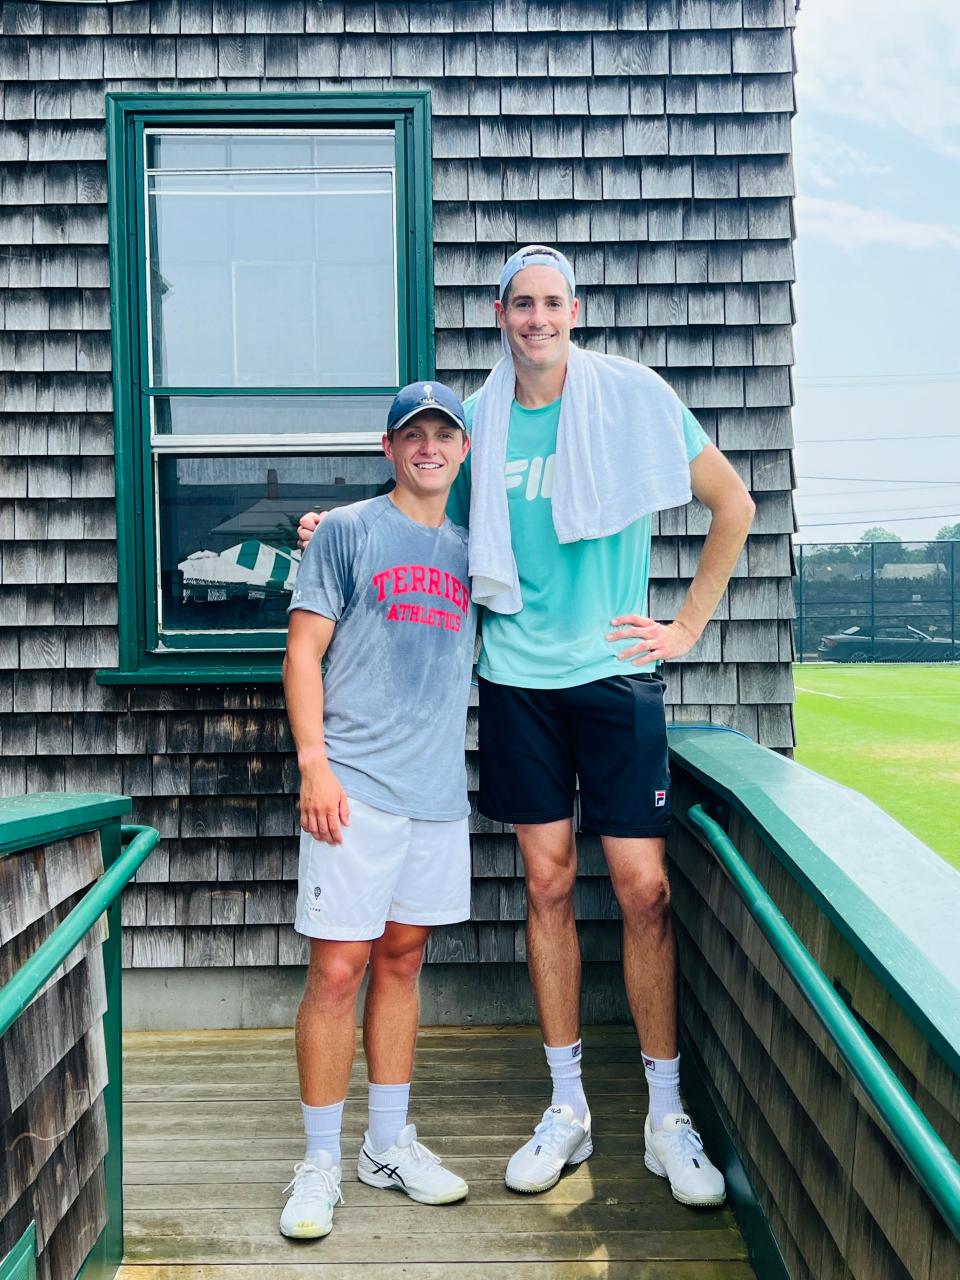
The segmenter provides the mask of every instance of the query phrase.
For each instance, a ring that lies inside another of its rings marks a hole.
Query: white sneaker
[[[544,1191],[557,1184],[564,1166],[580,1164],[592,1155],[591,1118],[588,1110],[583,1122],[578,1121],[569,1105],[548,1108],[534,1131],[533,1137],[512,1156],[508,1164],[505,1177],[506,1185],[513,1190],[531,1193]]]
[[[369,1133],[365,1133],[357,1168],[359,1180],[368,1185],[380,1188],[398,1188],[414,1200],[426,1204],[446,1204],[461,1200],[467,1196],[469,1188],[464,1180],[443,1166],[438,1156],[417,1140],[416,1127],[409,1123],[397,1137],[396,1142],[380,1154],[373,1151],[369,1139]]]
[[[705,1154],[701,1137],[694,1128],[690,1117],[683,1113],[671,1113],[665,1117],[660,1127],[654,1131],[648,1114],[645,1123],[645,1166],[657,1176],[668,1178],[673,1197],[682,1204],[705,1207],[722,1205],[725,1200],[725,1185],[722,1173],[713,1165]]]
[[[314,1160],[301,1162],[295,1165],[294,1178],[285,1190],[291,1192],[280,1217],[280,1230],[287,1238],[310,1239],[325,1237],[332,1230],[334,1205],[338,1202],[342,1203],[340,1165],[334,1165],[328,1153],[318,1153]]]

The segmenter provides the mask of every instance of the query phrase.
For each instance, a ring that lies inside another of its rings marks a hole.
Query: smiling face
[[[569,349],[571,331],[576,324],[580,300],[571,297],[567,282],[559,270],[545,265],[532,265],[518,272],[511,281],[507,290],[506,301],[495,303],[500,328],[504,331],[515,362],[531,370],[549,370],[565,364]]]
[[[447,494],[470,447],[469,437],[444,414],[426,410],[408,421],[390,435],[383,435],[384,454],[394,463],[398,487],[419,498],[433,497]]]

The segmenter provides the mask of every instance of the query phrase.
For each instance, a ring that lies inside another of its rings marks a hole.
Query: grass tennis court
[[[796,688],[797,761],[866,795],[948,861],[960,869],[960,666],[880,665],[801,665],[794,666]]]

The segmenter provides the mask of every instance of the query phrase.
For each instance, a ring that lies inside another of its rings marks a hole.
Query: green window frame
[[[388,386],[355,388],[291,386],[174,389],[173,395],[241,397],[301,397],[388,395],[407,382],[435,377],[432,254],[431,128],[429,92],[284,94],[106,94],[113,393],[116,470],[119,659],[117,667],[96,673],[103,684],[243,683],[279,680],[285,630],[195,631],[177,636],[161,630],[157,607],[158,453],[151,443],[151,415],[171,388],[151,385],[147,309],[146,140],[151,131],[338,130],[392,130],[394,137],[397,382]],[[327,444],[319,434],[301,453],[379,453],[380,429],[333,436]],[[256,437],[251,443],[211,450],[237,459],[297,450]],[[185,451],[204,455],[196,443]]]

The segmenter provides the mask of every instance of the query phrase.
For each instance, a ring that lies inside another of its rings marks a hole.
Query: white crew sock
[[[553,1090],[551,1106],[569,1105],[579,1121],[583,1121],[587,1115],[588,1107],[582,1084],[581,1073],[581,1041],[578,1040],[571,1045],[555,1047],[543,1045],[552,1080]]]
[[[313,1107],[301,1102],[306,1140],[306,1149],[305,1160],[309,1161],[319,1152],[325,1152],[329,1154],[334,1165],[339,1165],[341,1161],[340,1138],[344,1105],[345,1100],[339,1103],[321,1107]]]
[[[370,1144],[375,1152],[380,1153],[392,1146],[406,1124],[410,1090],[410,1083],[394,1085],[382,1085],[369,1083],[368,1128]]]
[[[682,1113],[684,1109],[679,1090],[679,1055],[672,1059],[654,1059],[642,1051],[645,1075],[649,1092],[649,1114],[652,1127],[656,1129],[660,1127],[664,1118],[670,1113]]]

